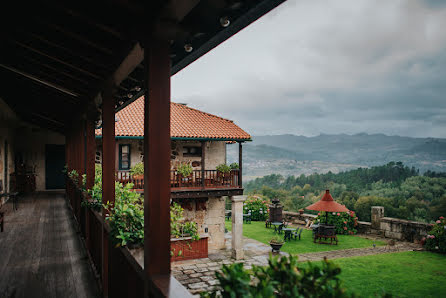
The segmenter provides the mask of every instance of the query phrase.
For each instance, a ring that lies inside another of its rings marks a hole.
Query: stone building
[[[220,117],[191,108],[183,104],[171,103],[171,201],[178,202],[184,209],[185,219],[194,221],[198,224],[199,232],[208,236],[209,240],[209,248],[217,249],[225,247],[224,231],[225,205],[225,196],[243,195],[242,180],[242,143],[250,140],[251,136],[231,121]],[[136,188],[142,192],[144,181],[131,178],[130,169],[143,160],[144,112],[144,98],[140,97],[117,113],[115,119],[116,151],[115,167],[118,179],[124,182],[129,181],[134,182]],[[216,170],[217,166],[226,162],[226,145],[239,143],[239,169],[232,170],[225,176]],[[194,170],[190,178],[179,177],[176,170],[180,164],[189,163]],[[100,164],[102,157],[101,129],[96,129],[96,135],[97,145],[96,162]]]

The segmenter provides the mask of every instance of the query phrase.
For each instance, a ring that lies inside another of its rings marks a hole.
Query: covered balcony
[[[84,205],[91,199],[81,188],[81,181],[67,178],[65,197],[68,208],[62,221],[56,220],[63,206],[60,195],[55,203],[45,196],[41,202],[38,197],[26,201],[27,207],[12,217],[8,209],[4,214],[6,229],[14,229],[17,233],[0,234],[0,296],[10,285],[19,285],[20,293],[45,294],[47,289],[37,292],[32,291],[33,283],[21,283],[27,271],[2,279],[10,268],[6,257],[15,255],[16,247],[10,243],[28,245],[28,249],[19,251],[14,260],[20,263],[20,256],[37,253],[30,245],[36,235],[30,232],[20,233],[19,227],[37,223],[35,214],[46,199],[52,207],[50,212],[37,220],[52,223],[49,230],[40,230],[45,240],[45,247],[55,247],[55,251],[49,250],[43,259],[46,263],[27,258],[33,269],[45,268],[58,282],[39,283],[41,287],[58,287],[57,291],[50,290],[46,297],[76,297],[84,293],[96,293],[84,289],[73,291],[60,285],[70,277],[69,285],[76,288],[82,278],[89,278],[83,269],[77,269],[73,277],[65,276],[71,271],[57,267],[57,261],[64,258],[61,243],[72,243],[78,236],[82,244],[77,246],[75,255],[85,255],[98,280],[100,295],[104,297],[189,297],[190,293],[171,275],[170,224],[170,199],[173,189],[212,185],[217,189],[241,185],[240,174],[221,178],[211,172],[198,174],[190,182],[172,176],[170,165],[170,77],[280,4],[284,0],[242,1],[123,1],[65,2],[48,0],[23,3],[9,2],[1,11],[2,36],[0,66],[0,97],[22,121],[31,125],[30,132],[38,137],[34,139],[24,137],[21,124],[13,127],[9,120],[0,119],[1,138],[6,140],[0,156],[4,165],[2,175],[5,193],[13,192],[10,176],[15,158],[14,142],[30,152],[29,158],[44,166],[38,169],[37,184],[48,190],[53,178],[63,177],[61,173],[51,178],[45,173],[59,173],[59,163],[66,164],[68,172],[75,170],[80,176],[85,175],[85,188],[90,189],[94,185],[96,144],[95,129],[102,126],[102,203],[114,206],[116,171],[115,113],[144,94],[144,188],[144,244],[140,255],[134,255],[125,247],[115,247],[110,240],[107,209],[95,210]],[[51,146],[57,144],[49,132],[55,132],[62,138],[56,142],[62,149],[57,159],[44,145],[37,147],[38,141]],[[73,225],[78,233],[60,234],[67,224]],[[81,286],[91,286],[90,280]]]

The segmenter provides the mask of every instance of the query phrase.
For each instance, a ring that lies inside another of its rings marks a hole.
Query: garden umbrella
[[[338,203],[333,200],[333,198],[329,192],[329,190],[326,190],[326,192],[320,201],[317,202],[311,205],[306,207],[306,209],[311,210],[319,211],[323,211],[327,212],[326,215],[326,223],[328,223],[328,212],[347,212],[349,211],[345,206]]]

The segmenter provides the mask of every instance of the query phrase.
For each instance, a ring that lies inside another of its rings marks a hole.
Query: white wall
[[[5,182],[4,171],[6,163],[5,158],[5,140],[8,144],[8,170],[9,174],[13,173],[14,169],[14,132],[18,123],[18,119],[14,112],[10,109],[8,105],[0,98],[0,178],[2,185],[3,192],[9,192],[10,188],[10,180],[8,176],[8,182],[6,185]]]
[[[45,145],[50,144],[54,144],[61,145],[65,144],[65,137],[61,134],[44,129],[28,126],[22,126],[16,130],[17,135],[15,145],[15,151],[21,153],[24,163],[30,167],[35,168],[36,176],[36,190],[41,191],[46,190],[45,179]]]

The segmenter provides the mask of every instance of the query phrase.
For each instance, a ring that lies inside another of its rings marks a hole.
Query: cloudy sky
[[[179,73],[172,78],[172,100],[233,120],[252,135],[279,134],[289,133],[308,136],[343,133],[352,134],[363,132],[420,137],[446,137],[446,1],[333,1],[289,0]]]

